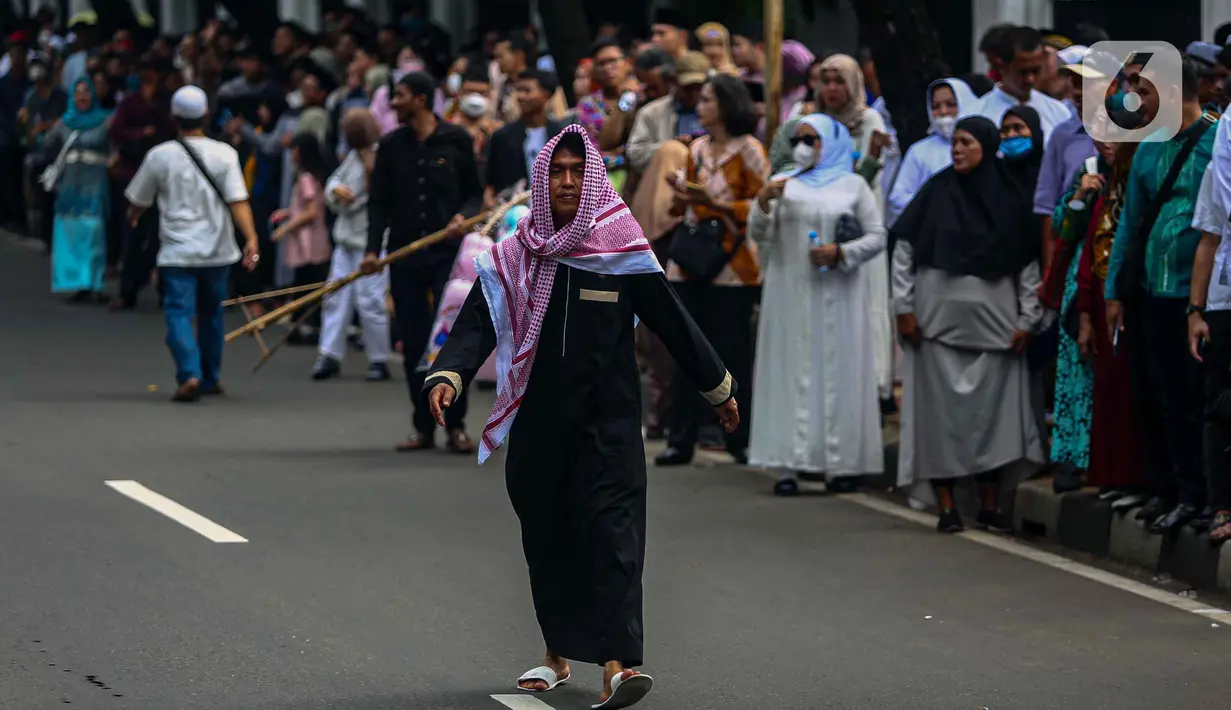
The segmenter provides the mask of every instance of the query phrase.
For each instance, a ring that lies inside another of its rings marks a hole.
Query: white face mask
[[[488,111],[488,98],[480,94],[471,93],[464,96],[459,100],[459,107],[464,115],[472,119],[476,119],[484,115]]]
[[[445,86],[446,92],[451,95],[456,95],[460,92],[463,81],[461,74],[453,73],[448,75]]]
[[[935,117],[933,121],[934,127],[936,134],[950,141],[954,133],[957,121],[957,117],[953,116],[943,116],[941,117]]]
[[[296,90],[286,96],[286,101],[289,108],[295,110],[302,108],[304,101],[301,93],[297,90]]]
[[[813,167],[815,163],[817,150],[815,147],[800,143],[793,148],[793,161],[798,165],[800,169],[805,169]]]
[[[31,81],[38,82],[47,76],[47,70],[40,64],[34,64],[29,67],[29,78]]]

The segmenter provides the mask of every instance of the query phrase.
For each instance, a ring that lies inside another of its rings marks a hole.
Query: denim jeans
[[[160,267],[160,282],[163,287],[163,306],[167,329],[166,342],[176,363],[176,380],[180,385],[193,378],[197,378],[204,389],[218,385],[224,340],[222,302],[226,297],[230,266],[211,267]],[[193,317],[197,318],[197,332],[193,332]]]

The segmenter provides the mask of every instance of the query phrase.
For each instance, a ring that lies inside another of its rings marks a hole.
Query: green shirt
[[[1178,176],[1169,200],[1164,204],[1149,236],[1145,251],[1145,289],[1153,296],[1171,298],[1188,298],[1194,257],[1201,235],[1200,231],[1192,228],[1193,214],[1203,175],[1210,162],[1217,131],[1207,121],[1198,121],[1169,141],[1143,143],[1138,147],[1128,179],[1126,196],[1110,255],[1105,290],[1106,300],[1119,300],[1116,283],[1131,241],[1137,238],[1141,221],[1187,139],[1195,131],[1206,129]]]

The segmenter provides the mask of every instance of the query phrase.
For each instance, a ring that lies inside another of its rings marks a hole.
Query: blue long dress
[[[109,124],[104,124],[80,131],[69,151],[69,156],[76,154],[76,159],[66,162],[58,185],[54,211],[54,223],[52,257],[52,290],[57,293],[102,292],[106,265],[106,229],[110,208],[109,175],[107,161],[110,151]],[[62,123],[55,129],[48,149],[58,152],[74,131]]]

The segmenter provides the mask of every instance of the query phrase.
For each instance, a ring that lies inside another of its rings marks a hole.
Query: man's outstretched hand
[[[722,404],[715,407],[715,410],[721,425],[727,433],[732,433],[739,427],[740,419],[736,398],[732,397]]]
[[[431,414],[436,422],[441,428],[445,428],[444,410],[450,408],[456,396],[456,392],[450,384],[443,382],[434,386],[430,392],[428,397],[428,401]]]

